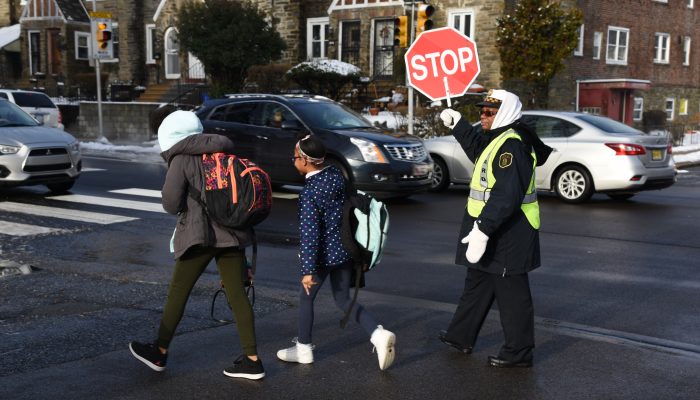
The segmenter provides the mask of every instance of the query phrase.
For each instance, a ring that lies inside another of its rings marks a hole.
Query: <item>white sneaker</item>
[[[374,346],[377,353],[380,370],[385,370],[391,366],[395,357],[395,348],[396,336],[391,331],[385,330],[380,324],[374,331],[371,336],[370,341]]]
[[[310,364],[314,362],[313,352],[314,346],[311,344],[305,344],[299,343],[297,338],[293,338],[292,342],[296,343],[295,346],[277,351],[277,356],[280,360],[288,362],[295,362],[303,364]]]

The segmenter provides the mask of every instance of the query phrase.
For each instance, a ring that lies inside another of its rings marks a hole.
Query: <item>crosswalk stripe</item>
[[[7,235],[16,236],[26,236],[56,232],[66,232],[66,230],[57,228],[53,228],[31,225],[24,224],[5,221],[0,221],[0,233]]]
[[[101,224],[108,224],[124,222],[135,220],[138,218],[100,213],[77,210],[67,209],[37,205],[12,202],[0,202],[0,211],[3,211],[56,218]]]
[[[111,190],[108,192],[113,193],[140,196],[157,198],[161,198],[161,191],[155,190],[144,189],[136,188],[128,188],[126,189]]]
[[[165,213],[165,212],[160,203],[137,201],[94,196],[84,195],[59,195],[61,196],[49,197],[45,197],[48,199],[62,201],[95,205],[127,209],[150,212]]]

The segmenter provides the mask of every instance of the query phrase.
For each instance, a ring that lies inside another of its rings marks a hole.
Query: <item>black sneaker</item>
[[[262,379],[265,375],[265,372],[261,360],[253,361],[249,359],[246,355],[240,355],[234,362],[232,367],[227,368],[222,372],[227,376],[237,378],[242,378],[254,380]]]
[[[141,361],[152,369],[159,372],[164,371],[166,367],[167,358],[167,354],[162,354],[157,344],[152,343],[145,344],[133,341],[129,345],[130,350],[134,357]]]

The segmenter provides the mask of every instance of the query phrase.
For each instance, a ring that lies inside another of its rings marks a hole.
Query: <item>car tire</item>
[[[346,180],[350,180],[351,181],[350,175],[347,169],[342,163],[342,162],[336,159],[332,158],[327,158],[326,160],[326,164],[330,166],[331,165],[332,165],[339,169],[342,174]]]
[[[71,181],[67,181],[56,183],[46,184],[47,188],[53,193],[65,193],[69,191],[74,185],[76,181],[74,180],[69,180]]]
[[[570,165],[564,167],[559,170],[554,186],[557,194],[562,201],[569,203],[583,203],[590,199],[593,193],[593,182],[588,172],[583,167],[575,165]]]
[[[450,183],[450,178],[448,169],[445,162],[439,157],[431,156],[433,157],[434,165],[433,173],[432,184],[429,190],[431,192],[441,192],[447,189]]]
[[[622,201],[627,200],[631,198],[637,194],[635,193],[610,193],[606,195],[613,200]]]

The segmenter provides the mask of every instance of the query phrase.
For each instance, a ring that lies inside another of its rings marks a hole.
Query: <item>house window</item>
[[[89,60],[89,50],[90,34],[85,32],[75,32],[74,44],[75,44],[74,51],[75,49],[75,60]]]
[[[643,105],[644,99],[640,97],[635,97],[634,99],[633,112],[633,120],[636,121],[640,121],[642,120],[643,112]]]
[[[612,64],[627,65],[627,59],[629,35],[629,29],[617,27],[608,27],[608,36],[606,58],[606,63]]]
[[[394,44],[394,19],[388,19],[386,20],[376,20],[374,34],[374,52],[373,75],[377,78],[391,78],[393,74]]]
[[[576,48],[574,51],[574,56],[582,56],[583,54],[584,34],[584,25],[581,25],[577,30],[578,39],[578,43]]]
[[[691,38],[686,36],[684,39],[683,48],[684,59],[683,64],[685,66],[689,66],[690,64],[690,58],[691,42]]]
[[[322,58],[327,58],[327,52],[329,33],[329,19],[325,17],[323,18],[311,18],[307,19],[307,59]]]
[[[28,47],[29,59],[29,67],[30,75],[34,75],[38,72],[42,72],[41,69],[40,35],[40,31],[28,31],[29,41]]]
[[[669,53],[670,35],[667,33],[656,33],[655,40],[654,55],[655,53],[654,60],[655,63],[669,63]]]
[[[164,47],[165,75],[166,79],[180,79],[180,50],[177,30],[173,27],[169,27],[166,31],[164,38]]]
[[[681,99],[679,103],[679,115],[688,115],[688,99]]]
[[[471,10],[456,10],[451,12],[450,10],[448,19],[449,23],[449,26],[457,30],[467,36],[473,39],[474,31],[473,33],[474,25],[474,12]]]
[[[157,33],[155,24],[148,24],[145,26],[146,36],[146,64],[156,64],[157,39]]]
[[[675,99],[671,98],[667,98],[665,102],[665,109],[667,118],[666,119],[670,121],[672,121],[674,117],[675,101]]]
[[[687,7],[689,8],[693,8],[694,6],[694,0],[687,0]]]
[[[600,55],[602,42],[602,32],[594,32],[593,43],[593,59],[598,60],[600,59]]]
[[[360,57],[360,40],[361,36],[360,31],[360,21],[343,21],[341,27],[342,32],[341,35],[341,49],[340,60],[347,63],[357,66],[359,65]]]

